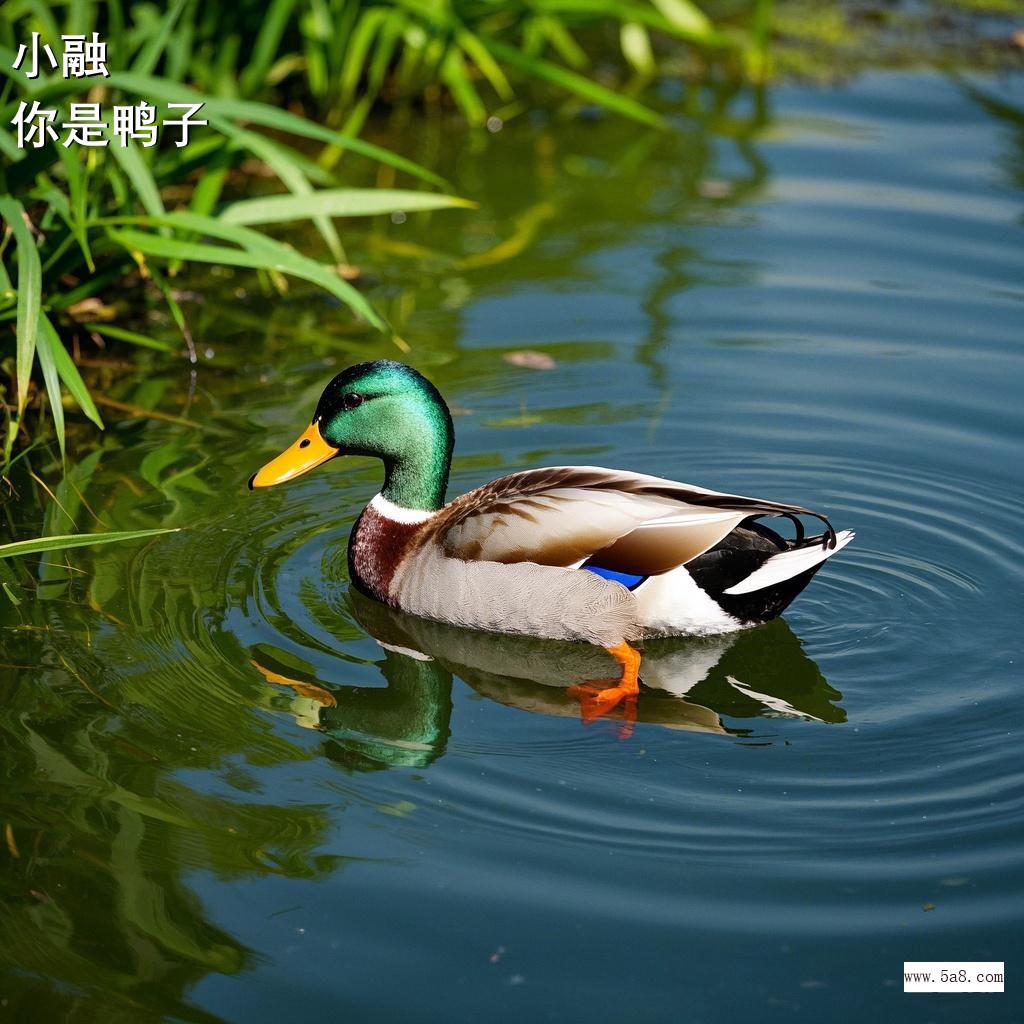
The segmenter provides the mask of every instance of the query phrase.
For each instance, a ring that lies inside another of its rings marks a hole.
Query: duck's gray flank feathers
[[[632,594],[624,586],[586,571],[529,563],[507,564],[484,561],[468,561],[447,555],[430,543],[399,567],[391,583],[389,603],[406,611],[466,628],[585,642],[610,648],[639,636],[637,608]]]

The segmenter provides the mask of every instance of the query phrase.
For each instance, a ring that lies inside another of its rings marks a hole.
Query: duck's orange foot
[[[607,649],[623,668],[618,685],[601,687],[598,680],[568,687],[567,693],[579,701],[582,720],[587,724],[621,706],[621,716],[625,724],[620,736],[625,739],[631,734],[636,718],[636,706],[639,689],[638,675],[641,655],[626,642]]]

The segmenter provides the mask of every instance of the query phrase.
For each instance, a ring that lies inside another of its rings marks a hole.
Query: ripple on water
[[[969,678],[955,678],[939,697],[921,674],[951,672],[941,638],[990,602],[991,589],[1017,585],[1015,534],[1021,504],[986,480],[894,468],[865,460],[770,456],[757,460],[720,454],[704,474],[700,455],[689,461],[692,478],[741,492],[786,497],[829,510],[837,526],[857,529],[858,541],[825,567],[788,616],[805,647],[830,679],[841,678],[852,723],[905,723],[913,732],[914,758],[894,756],[889,732],[867,729],[835,750],[823,739],[813,743],[815,766],[774,756],[762,777],[748,760],[716,755],[723,741],[640,729],[631,744],[609,743],[612,733],[555,720],[523,728],[488,701],[473,704],[468,690],[446,691],[457,710],[455,730],[439,769],[429,776],[430,809],[408,824],[398,817],[381,827],[425,839],[439,826],[474,836],[467,858],[477,864],[481,849],[544,849],[545,857],[526,855],[524,872],[546,875],[594,851],[659,866],[644,898],[622,895],[622,913],[657,919],[668,887],[681,886],[692,912],[707,915],[710,928],[750,930],[750,900],[787,915],[795,931],[829,932],[819,916],[832,906],[825,890],[839,879],[851,886],[927,876],[969,877],[971,886],[983,884],[1015,863],[1022,806],[1020,773],[1009,773],[992,736],[1005,729],[1006,688],[985,685],[986,668],[997,655],[984,623],[960,652],[971,659]],[[339,695],[345,686],[380,687],[384,681],[374,663],[388,655],[367,639],[347,603],[344,552],[348,529],[364,495],[323,477],[227,516],[142,552],[144,575],[166,576],[168,562],[229,594],[223,622],[212,625],[231,634],[247,657],[269,652]],[[321,784],[369,810],[392,797],[397,807],[408,793],[399,773],[369,789],[358,779],[336,776]],[[893,914],[891,905],[877,899],[852,909],[848,928],[869,930]],[[356,723],[337,734],[347,743],[380,758],[381,735]],[[213,645],[213,657],[226,659],[222,678],[208,665],[202,674],[212,687],[237,676],[237,648]],[[759,877],[735,886],[727,873],[757,860]],[[700,864],[701,887],[688,890],[676,871]],[[975,898],[970,913],[980,921],[998,908]],[[871,680],[855,678],[862,664],[876,666]],[[647,757],[664,763],[653,775],[642,763]],[[774,719],[772,735],[795,735]],[[963,512],[965,492],[979,515]],[[861,769],[849,770],[851,744]],[[413,756],[391,764],[419,765]],[[471,721],[486,709],[483,726]]]
[[[979,605],[984,589],[1016,585],[1017,544],[1012,540],[1022,503],[986,482],[891,468],[871,462],[846,459],[762,457],[753,468],[742,455],[715,459],[714,477],[718,486],[748,493],[782,494],[828,510],[837,526],[857,529],[857,541],[827,565],[793,607],[789,618],[815,657],[889,663],[897,675],[909,650],[916,652]],[[335,479],[314,478],[293,488],[286,498],[275,495],[176,539],[172,549],[178,572],[195,575],[231,595],[226,616],[241,643],[281,649],[328,669],[337,658],[350,663],[349,645],[364,634],[345,609],[346,576],[344,554],[350,522],[361,500],[353,488],[339,488]],[[978,515],[965,515],[961,496],[969,492]],[[699,455],[687,461],[694,478],[704,476]],[[984,660],[983,637],[979,635],[976,654]],[[338,508],[352,509],[339,523]],[[163,566],[147,567],[159,575]]]

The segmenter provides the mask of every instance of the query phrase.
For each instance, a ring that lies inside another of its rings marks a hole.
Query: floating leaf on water
[[[733,193],[733,186],[727,181],[715,179],[703,179],[698,183],[697,188],[698,193],[704,198],[713,199],[722,199],[729,198]]]
[[[115,319],[117,315],[117,309],[94,296],[90,296],[72,304],[64,311],[75,320],[90,320],[107,321]]]
[[[502,358],[506,363],[520,367],[541,370],[551,370],[557,365],[555,359],[546,353],[534,350],[520,350],[504,354]]]

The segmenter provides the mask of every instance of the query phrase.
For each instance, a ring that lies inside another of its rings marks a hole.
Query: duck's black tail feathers
[[[761,622],[776,618],[803,589],[825,561],[854,538],[852,530],[807,537],[801,532],[794,541],[786,539],[760,521],[749,519],[716,545],[686,565],[687,569],[700,587],[728,613],[743,622]]]

